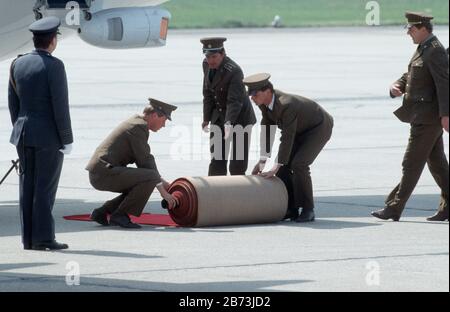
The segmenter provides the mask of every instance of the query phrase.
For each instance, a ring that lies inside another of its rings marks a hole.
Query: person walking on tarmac
[[[438,39],[433,33],[432,16],[424,13],[416,12],[406,12],[408,34],[418,46],[417,50],[410,62],[408,71],[390,87],[390,94],[392,98],[403,96],[403,106],[394,113],[402,122],[411,124],[409,143],[403,161],[403,175],[401,181],[392,191],[386,200],[384,209],[372,212],[373,217],[385,220],[399,221],[404,210],[406,204],[418,182],[426,164],[427,164],[437,184],[441,190],[441,201],[437,213],[426,220],[431,221],[445,221],[449,219],[449,165],[445,154],[443,137],[444,131],[449,131],[449,64],[446,50]]]

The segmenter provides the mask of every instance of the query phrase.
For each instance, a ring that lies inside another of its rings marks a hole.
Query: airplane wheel
[[[37,20],[39,20],[43,18],[43,14],[42,13],[38,11],[34,11],[36,21]]]
[[[90,21],[92,18],[92,14],[90,12],[86,11],[84,11],[84,17],[86,21]]]

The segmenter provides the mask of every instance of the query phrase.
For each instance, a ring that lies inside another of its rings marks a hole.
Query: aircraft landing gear
[[[39,20],[43,18],[43,14],[38,10],[33,10],[35,17],[36,20]]]
[[[83,11],[85,20],[88,21],[90,21],[92,19],[92,15],[91,13],[87,11]]]

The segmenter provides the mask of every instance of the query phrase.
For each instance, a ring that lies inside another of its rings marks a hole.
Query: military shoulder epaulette
[[[27,53],[25,54],[21,54],[17,55],[17,57],[12,61],[11,66],[11,71],[12,73],[12,68],[13,68],[17,60],[25,55],[29,54]]]
[[[228,63],[224,64],[224,68],[229,71],[232,72],[236,67],[237,66],[230,62],[226,62]]]
[[[20,58],[21,57],[26,56],[24,55],[28,55],[28,53],[24,53],[26,54],[21,54],[17,55],[16,60]]]
[[[437,41],[433,41],[432,44],[433,47],[436,48],[442,47],[442,45]]]

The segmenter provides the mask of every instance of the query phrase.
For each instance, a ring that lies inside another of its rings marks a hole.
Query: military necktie
[[[212,83],[217,70],[213,69],[210,69],[209,74],[209,79],[211,83]]]

